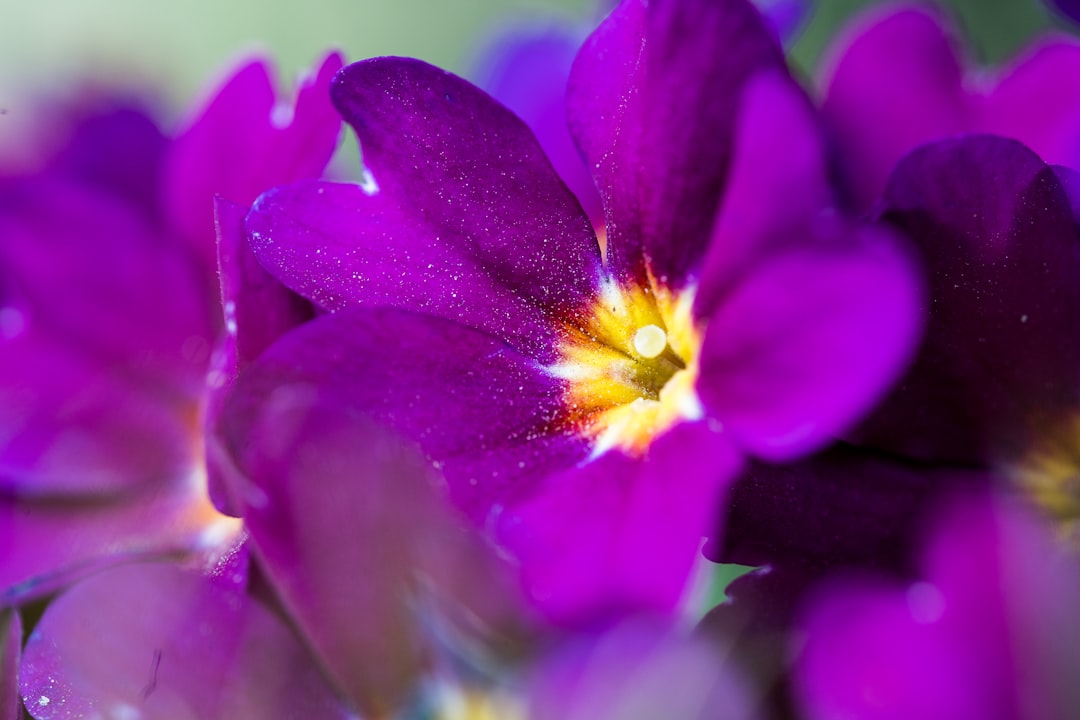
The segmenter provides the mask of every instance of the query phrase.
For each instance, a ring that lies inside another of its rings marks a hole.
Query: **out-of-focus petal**
[[[737,110],[747,79],[765,69],[786,73],[782,52],[754,6],[743,0],[693,0],[686,2],[630,0],[619,5],[586,42],[573,67],[568,90],[568,108],[571,131],[593,171],[605,205],[609,263],[618,278],[641,274],[644,253],[661,283],[674,288],[684,287],[697,271],[730,170]]]
[[[494,518],[496,539],[521,561],[524,582],[538,607],[554,621],[572,623],[603,621],[605,613],[643,611],[670,612],[682,597],[703,537],[709,532],[715,511],[740,467],[740,457],[724,436],[713,432],[705,422],[679,425],[652,443],[645,458],[632,458],[620,452],[609,452],[585,464],[549,477],[525,503],[507,506]]]
[[[596,225],[603,224],[603,207],[592,176],[573,142],[567,124],[566,87],[573,60],[584,38],[584,31],[577,32],[571,27],[550,29],[542,33],[526,32],[508,34],[488,49],[475,65],[479,85],[525,121],[537,138],[559,175],[580,201],[585,212]]]
[[[886,191],[882,217],[917,241],[930,275],[929,329],[921,352],[906,379],[859,433],[862,441],[914,457],[973,462],[1008,459],[1080,403],[1076,371],[1080,364],[1080,244],[1071,209],[1053,170],[1018,142],[991,136],[970,136],[929,145],[909,155],[898,167]]]
[[[1014,63],[986,98],[979,130],[1017,139],[1025,143],[1046,162],[1080,169],[1080,39],[1060,35],[1044,39]]]
[[[509,565],[451,510],[436,483],[437,475],[414,447],[367,419],[311,393],[279,394],[275,404],[266,408],[253,435],[260,441],[248,464],[258,491],[248,494],[244,515],[269,576],[293,616],[320,655],[333,678],[365,712],[381,717],[397,708],[412,691],[431,658],[431,638],[424,635],[435,625],[454,641],[491,642],[493,633],[511,631],[519,618],[520,594]]]
[[[340,407],[363,412],[419,444],[446,474],[454,501],[479,521],[485,517],[492,504],[529,492],[537,478],[580,461],[588,453],[586,439],[558,422],[563,409],[563,382],[497,338],[447,320],[386,308],[358,308],[323,316],[293,331],[265,352],[241,377],[223,415],[222,428],[228,446],[241,464],[253,441],[250,436],[253,423],[281,386],[283,395],[307,388],[326,390]]]
[[[331,77],[342,65],[341,57],[333,52],[324,59],[316,73],[300,80],[295,106],[280,104],[271,82],[269,63],[260,59],[241,67],[215,92],[204,110],[170,146],[165,168],[164,203],[171,225],[191,244],[209,273],[216,267],[213,200],[216,195],[236,203],[250,205],[261,192],[273,186],[321,174],[336,147],[340,133],[340,120],[330,103],[328,92]]]
[[[641,622],[620,625],[604,633],[572,644],[551,655],[535,673],[530,685],[528,717],[537,720],[633,720],[637,718],[657,718],[747,720],[758,717],[756,707],[759,700],[751,687],[732,665],[700,637],[685,637],[670,629]]]
[[[822,447],[846,430],[882,396],[892,379],[901,375],[923,325],[918,310],[923,300],[912,260],[891,235],[876,229],[862,229],[815,250],[795,250],[775,256],[734,288],[709,321],[702,350],[698,392],[709,416],[717,419],[748,451],[767,460],[786,460]]]
[[[133,717],[168,720],[219,718],[255,719],[271,717],[351,717],[290,629],[273,613],[233,587],[210,581],[199,573],[163,563],[140,563],[108,570],[78,584],[52,602],[30,636],[22,659],[20,685],[26,707],[36,720],[99,717]]]
[[[217,514],[205,498],[205,490],[195,477],[185,482],[162,483],[119,500],[101,502],[90,499],[59,502],[53,497],[38,501],[6,497],[0,498],[0,604],[19,604],[45,596],[92,572],[139,555],[187,552],[212,545],[238,531],[236,523]]]
[[[1046,4],[1056,9],[1066,17],[1080,24],[1080,3],[1076,0],[1047,0]]]
[[[840,161],[849,193],[857,209],[866,211],[880,196],[896,162],[910,150],[926,141],[949,136],[974,127],[976,116],[964,87],[963,68],[952,32],[937,10],[919,5],[915,7],[876,9],[864,14],[844,32],[843,39],[834,46],[832,59],[826,62],[823,85],[826,94],[822,112],[840,149]]]

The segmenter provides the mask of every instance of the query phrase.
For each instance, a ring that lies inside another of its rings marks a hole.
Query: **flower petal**
[[[916,240],[929,269],[931,297],[927,337],[919,357],[903,383],[860,432],[862,441],[915,457],[982,463],[1011,456],[1034,434],[1046,429],[1038,425],[1067,413],[1080,404],[1076,370],[1080,365],[1080,290],[1080,245],[1071,209],[1054,171],[1018,142],[990,136],[971,136],[929,145],[909,155],[897,169],[886,192],[883,218]]]
[[[212,97],[204,110],[171,145],[165,168],[165,204],[172,226],[191,242],[208,272],[216,268],[214,233],[213,198],[217,196],[248,206],[262,191],[273,186],[321,174],[336,147],[340,134],[340,121],[329,102],[327,91],[331,78],[342,65],[341,56],[332,52],[323,60],[316,74],[301,80],[294,109],[284,121],[270,77],[269,62],[254,60],[236,71]]]
[[[683,596],[693,563],[724,493],[740,468],[740,457],[724,436],[712,432],[706,423],[680,424],[653,442],[643,460],[610,451],[586,464],[549,477],[526,502],[505,507],[495,518],[495,536],[520,562],[524,581],[534,601],[547,616],[560,623],[577,624],[600,620],[613,610],[670,612]]]
[[[746,80],[765,69],[786,72],[783,56],[774,36],[751,3],[738,0],[672,2],[668,0],[629,0],[621,4],[586,42],[574,65],[568,89],[568,107],[571,130],[593,172],[605,206],[609,263],[617,277],[639,275],[646,256],[655,275],[670,287],[681,289],[698,269],[730,169],[736,113]]]
[[[1048,163],[1061,164],[1075,169],[1080,167],[1080,80],[1080,41],[1068,36],[1060,35],[1042,39],[1037,46],[1027,51],[1024,57],[1013,64],[986,99],[981,130],[987,132],[1017,139],[1026,144]]]
[[[437,318],[386,308],[357,308],[324,316],[293,331],[269,349],[242,375],[224,410],[221,426],[225,443],[243,467],[253,444],[251,432],[257,417],[275,396],[324,389],[341,407],[364,413],[420,444],[426,454],[444,470],[455,502],[475,518],[482,521],[492,504],[529,490],[537,478],[577,462],[588,453],[588,441],[558,421],[563,411],[563,382],[498,339],[459,324]]]
[[[234,587],[216,583],[197,572],[162,563],[140,563],[113,569],[87,579],[52,602],[28,640],[21,667],[20,685],[26,708],[38,720],[99,716],[178,720],[205,718],[350,717],[297,639],[277,616]]]
[[[904,369],[921,330],[921,287],[911,259],[892,235],[877,228],[866,228],[837,238],[815,250],[791,250],[764,262],[733,290],[710,319],[703,343],[698,391],[708,415],[720,421],[748,452],[770,461],[788,460],[826,445],[868,411]]]
[[[963,85],[963,68],[953,33],[938,12],[927,6],[874,9],[858,17],[844,32],[842,40],[835,45],[822,85],[827,89],[822,111],[834,141],[840,145],[840,157],[848,191],[857,209],[866,210],[880,197],[894,165],[905,153],[924,142],[956,134],[975,126],[976,115]]]
[[[447,636],[491,643],[493,632],[512,630],[519,616],[517,580],[503,560],[449,507],[435,482],[438,477],[415,449],[373,422],[333,403],[333,397],[300,393],[267,408],[256,434],[262,439],[248,463],[259,494],[249,493],[244,514],[255,546],[287,608],[347,695],[371,717],[383,717],[397,709],[415,688],[431,656],[424,631],[443,623]]]
[[[286,286],[330,310],[367,303],[403,307],[463,322],[509,340],[520,350],[553,360],[551,314],[579,311],[595,296],[601,275],[599,247],[584,212],[556,175],[525,124],[477,89],[454,76],[417,60],[383,57],[348,66],[334,81],[334,102],[359,135],[368,176],[364,185],[302,184],[263,195],[247,222],[253,248],[261,263]]]

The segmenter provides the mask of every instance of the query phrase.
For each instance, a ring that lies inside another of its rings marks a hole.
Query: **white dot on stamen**
[[[649,359],[657,357],[663,352],[667,344],[666,332],[658,326],[650,324],[642,327],[637,330],[633,339],[633,344],[636,351],[642,356]]]

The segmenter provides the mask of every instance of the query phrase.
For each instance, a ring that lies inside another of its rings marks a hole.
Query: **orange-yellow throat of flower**
[[[703,411],[695,391],[701,335],[692,315],[693,290],[671,293],[650,280],[647,285],[618,286],[613,283],[606,284],[602,293],[574,324],[568,324],[560,349],[561,360],[548,369],[568,382],[565,399],[569,419],[580,432],[594,441],[594,456],[615,448],[636,455],[644,454],[652,440],[680,420],[700,420]]]

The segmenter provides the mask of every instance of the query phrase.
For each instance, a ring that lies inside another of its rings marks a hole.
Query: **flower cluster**
[[[790,0],[621,0],[587,35],[516,39],[486,57],[487,91],[416,58],[378,57],[346,65],[332,53],[282,101],[262,60],[239,68],[180,132],[165,133],[146,109],[106,96],[64,105],[64,121],[26,141],[35,168],[0,169],[0,526],[0,718],[397,718],[479,719],[1069,718],[1080,702],[1080,40],[1049,35],[1003,69],[976,70],[945,12],[924,5],[875,8],[836,38],[815,84],[800,82],[783,49],[810,8]],[[328,172],[344,124],[359,140],[362,170]]]

